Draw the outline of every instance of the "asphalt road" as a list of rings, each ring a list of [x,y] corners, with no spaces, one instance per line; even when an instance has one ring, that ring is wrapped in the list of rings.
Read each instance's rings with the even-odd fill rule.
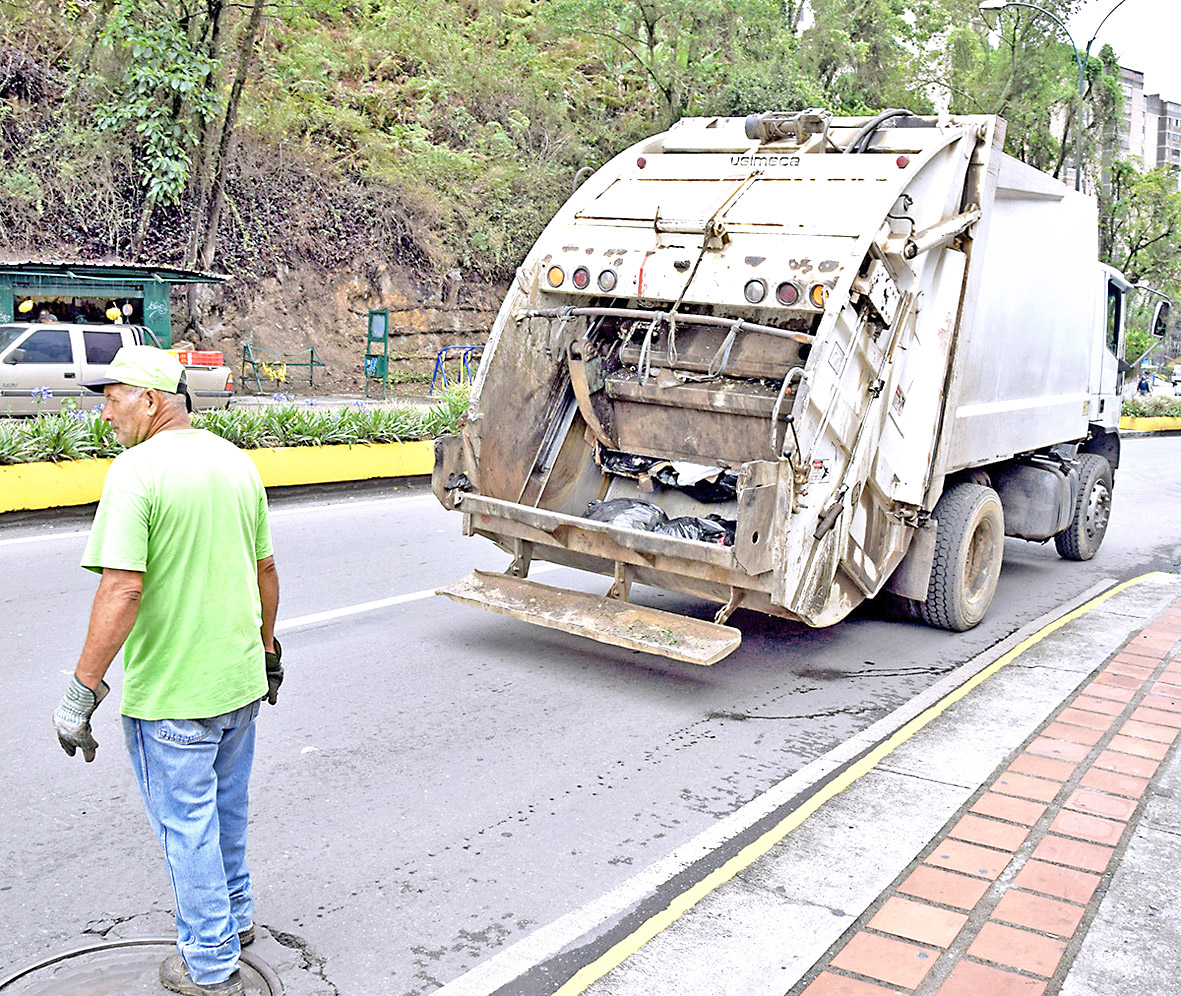
[[[1181,557],[1181,438],[1126,439],[1111,528],[1099,556],[1087,565],[1060,561],[1052,546],[1008,541],[999,592],[985,623],[967,634],[950,634],[861,614],[830,630],[814,631],[740,611],[732,619],[745,635],[737,653],[710,669],[649,658],[455,605],[428,592],[475,567],[502,568],[508,559],[484,541],[459,536],[459,516],[443,512],[423,488],[281,497],[274,505],[273,531],[283,587],[281,615],[288,678],[278,708],[263,710],[253,787],[251,855],[259,920],[291,951],[303,973],[289,993],[426,994],[519,938],[598,897],[1026,623],[1104,578],[1125,578],[1152,569],[1174,570]],[[0,861],[0,974],[95,938],[165,933],[172,896],[124,755],[116,708],[100,708],[94,727],[102,748],[92,766],[64,757],[48,721],[81,645],[95,579],[77,566],[87,523],[62,514],[0,520],[4,753]],[[669,594],[640,591],[654,605],[708,616],[710,608]],[[392,604],[292,626],[292,620],[396,597]],[[604,590],[605,582],[561,570],[541,580]]]

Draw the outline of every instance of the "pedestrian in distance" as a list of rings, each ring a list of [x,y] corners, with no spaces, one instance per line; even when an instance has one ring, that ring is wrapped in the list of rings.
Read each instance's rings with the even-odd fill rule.
[[[152,829],[160,840],[174,892],[178,951],[163,962],[159,975],[165,987],[181,994],[244,994],[239,965],[241,946],[254,940],[253,895],[246,859],[248,788],[255,743],[255,722],[262,698],[274,705],[283,676],[280,645],[273,635],[280,591],[272,551],[265,491],[250,457],[230,443],[190,424],[183,367],[173,354],[148,346],[125,346],[115,354],[105,379],[84,385],[105,395],[102,416],[126,448],[110,466],[81,566],[101,574],[75,675],[52,718],[61,746],[71,758],[79,748],[90,763],[98,747],[90,717],[110,690],[103,678],[121,646],[124,656],[121,712],[124,736]]]
[[[1138,393],[1142,396],[1146,395],[1150,392],[1150,387],[1147,373],[1142,373],[1138,385]]]

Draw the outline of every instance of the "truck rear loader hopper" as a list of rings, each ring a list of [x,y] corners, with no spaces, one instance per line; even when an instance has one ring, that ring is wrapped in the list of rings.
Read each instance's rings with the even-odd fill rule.
[[[465,534],[488,537],[513,558],[505,574],[475,573],[439,591],[455,600],[612,644],[707,665],[737,648],[742,634],[725,623],[738,607],[827,627],[865,600],[888,591],[928,624],[961,631],[980,622],[995,592],[1006,535],[1055,543],[1064,557],[1089,560],[1103,539],[1118,456],[1125,280],[1098,262],[1095,201],[1002,153],[1004,122],[990,115],[936,119],[893,110],[871,118],[843,118],[814,111],[686,120],[617,156],[580,186],[547,227],[519,270],[495,322],[460,433],[437,440],[433,490],[445,507],[462,512]],[[720,604],[712,623],[629,603],[634,583],[668,589]],[[536,559],[611,577],[604,596],[543,586],[527,577]]]

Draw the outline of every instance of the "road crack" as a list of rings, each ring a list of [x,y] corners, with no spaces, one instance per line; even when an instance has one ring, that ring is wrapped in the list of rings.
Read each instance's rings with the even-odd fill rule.
[[[143,912],[139,912],[128,915],[104,918],[88,921],[81,933],[96,936],[106,939],[108,935],[114,928],[142,917],[149,916],[164,911],[158,910],[151,910]]]
[[[755,720],[801,720],[863,715],[874,711],[868,708],[859,706],[844,707],[797,714],[771,715],[763,715],[747,713],[722,711],[713,711],[706,713],[706,719],[717,719],[738,721]]]
[[[328,978],[326,970],[327,958],[318,954],[302,937],[276,929],[266,924],[259,924],[267,930],[277,943],[284,947],[296,951],[302,959],[301,969],[310,973],[322,981],[335,996],[340,996],[340,989]]]

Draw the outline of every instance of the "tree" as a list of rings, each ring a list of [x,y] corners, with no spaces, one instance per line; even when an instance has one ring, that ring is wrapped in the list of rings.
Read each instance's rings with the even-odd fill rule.
[[[129,129],[129,139],[139,147],[137,159],[144,189],[140,219],[129,251],[135,259],[139,256],[157,204],[177,204],[189,183],[193,154],[203,130],[216,113],[219,99],[207,80],[219,67],[191,30],[190,19],[158,11],[148,12],[134,0],[117,0],[102,30],[102,40],[127,56],[123,75],[111,96],[94,112],[97,125],[105,131]]]
[[[1133,159],[1118,159],[1112,163],[1109,184],[1100,202],[1100,257],[1127,275],[1135,282],[1144,282],[1172,294],[1181,288],[1181,193],[1178,189],[1177,174],[1166,166],[1141,173]]]

